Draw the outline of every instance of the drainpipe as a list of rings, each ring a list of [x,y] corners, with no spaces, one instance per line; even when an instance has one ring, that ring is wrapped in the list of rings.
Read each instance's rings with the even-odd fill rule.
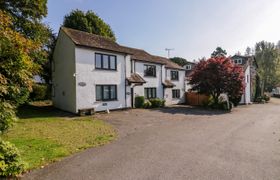
[[[125,60],[125,64],[124,62],[125,68],[124,66],[125,80],[125,108],[127,108],[127,100],[126,93],[127,95],[127,91],[126,87],[127,89],[126,82],[126,59],[127,55],[124,56]]]

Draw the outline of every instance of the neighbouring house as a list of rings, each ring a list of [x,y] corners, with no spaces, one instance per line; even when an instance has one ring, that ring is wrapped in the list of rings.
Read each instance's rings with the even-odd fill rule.
[[[186,92],[190,91],[192,87],[191,86],[190,84],[189,86],[189,81],[188,79],[191,73],[196,65],[196,63],[194,62],[189,62],[189,61],[182,67],[186,70],[185,73],[185,90]]]
[[[154,98],[160,98],[165,99],[167,105],[173,104],[184,103],[184,96],[185,88],[184,83],[185,69],[166,58],[152,55],[143,50],[122,46],[112,40],[100,36],[68,28],[62,27],[59,32],[58,38],[54,52],[54,60],[52,64],[52,72],[53,92],[52,97],[54,106],[63,110],[76,113],[84,109],[93,109],[96,111],[102,111],[116,109],[130,108],[134,107],[134,100],[136,96],[143,96],[147,99]]]
[[[258,66],[256,60],[254,56],[249,56],[235,55],[231,57],[234,63],[240,65],[241,65],[244,71],[244,82],[245,88],[244,93],[240,102],[240,104],[249,104],[253,102],[255,97],[256,89],[256,82],[257,70]]]
[[[276,85],[276,86],[272,91],[272,95],[280,95],[280,84]]]

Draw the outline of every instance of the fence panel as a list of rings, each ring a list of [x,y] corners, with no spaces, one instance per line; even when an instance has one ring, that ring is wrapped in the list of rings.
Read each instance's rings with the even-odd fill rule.
[[[209,96],[201,94],[200,94],[193,92],[187,92],[186,95],[185,94],[187,104],[194,106],[199,106],[203,105],[204,102],[208,101],[209,97]]]

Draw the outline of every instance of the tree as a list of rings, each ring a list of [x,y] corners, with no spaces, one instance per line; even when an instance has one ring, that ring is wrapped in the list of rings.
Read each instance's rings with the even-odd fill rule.
[[[279,83],[280,79],[280,73],[279,75],[280,69],[280,55],[279,51],[275,45],[276,44],[268,42],[262,41],[258,43],[257,43],[255,47],[255,55],[259,68],[258,67],[258,72],[260,76],[261,94],[263,94],[265,90],[266,91],[271,91],[275,86],[275,85]]]
[[[245,53],[246,56],[251,56],[253,53],[251,48],[249,47],[247,47]]]
[[[6,0],[4,1],[0,1],[0,9],[4,11],[11,17],[12,23],[11,27],[13,30],[18,32],[27,38],[32,40],[40,44],[40,48],[35,52],[31,56],[35,63],[44,68],[40,71],[38,71],[38,75],[48,78],[51,74],[47,74],[49,67],[49,60],[51,56],[51,51],[50,47],[53,46],[54,41],[53,40],[54,36],[51,29],[46,25],[41,22],[42,18],[46,17],[47,13],[47,0]],[[45,80],[48,82],[48,79]]]
[[[218,104],[220,95],[224,93],[228,95],[230,102],[234,102],[242,96],[244,90],[244,86],[243,82],[244,78],[244,75],[242,67],[234,64],[230,58],[220,57],[215,57],[209,59],[205,61],[201,61],[197,64],[192,73],[189,80],[189,84],[192,85],[192,90],[197,91],[204,94],[211,95],[213,98],[215,104]]]
[[[216,49],[211,55],[212,59],[214,57],[225,57],[227,54],[226,50],[222,49],[221,47],[217,47]]]
[[[70,28],[76,29],[82,31],[103,36],[111,39],[115,41],[116,41],[116,39],[115,35],[110,26],[103,21],[99,16],[92,11],[83,12],[83,11],[77,9],[70,12],[70,14],[66,15],[64,18],[63,26]]]
[[[177,64],[181,66],[183,66],[187,64],[187,60],[183,58],[179,57],[172,57],[174,58],[170,58],[170,60]]]
[[[40,69],[39,65],[34,62],[31,56],[40,49],[40,44],[27,38],[21,34],[13,30],[13,26],[12,21],[8,14],[0,10],[0,52],[0,115],[0,133],[2,133],[10,127],[12,122],[15,120],[15,113],[13,112],[14,108],[20,104],[24,103],[28,97],[28,93],[31,89],[33,81],[33,75],[37,73]]]

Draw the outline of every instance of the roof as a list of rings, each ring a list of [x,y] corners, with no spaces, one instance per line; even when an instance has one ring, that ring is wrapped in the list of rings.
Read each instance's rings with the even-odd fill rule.
[[[131,59],[140,61],[149,62],[160,64],[164,64],[166,63],[162,61],[154,58],[153,55],[152,55],[145,51],[141,49],[139,49],[128,47],[123,46],[121,47],[125,48],[128,53],[131,54]]]
[[[168,68],[174,69],[185,70],[184,68],[173,62],[169,59],[164,57],[158,56],[153,56],[154,58],[155,59],[159,61],[163,61],[161,62],[165,63],[165,67]]]
[[[169,80],[165,80],[162,84],[163,84],[163,86],[168,88],[172,88],[176,85],[174,84]]]
[[[140,76],[140,75],[136,73],[132,73],[130,77],[128,78],[127,79],[127,80],[129,83],[133,83],[142,84],[147,82]]]
[[[103,49],[111,51],[125,53],[129,54],[126,49],[118,44],[112,40],[108,38],[101,36],[85,32],[77,30],[71,29],[72,28],[61,27],[61,30],[67,34],[73,42],[77,45],[94,48],[101,49]]]
[[[132,59],[135,60],[153,63],[160,64],[165,64],[167,68],[180,69],[184,70],[182,67],[174,63],[170,60],[166,58],[152,55],[145,51],[145,50],[128,47],[122,46],[110,39],[105,37],[85,32],[69,28],[63,27],[61,27],[61,30],[66,33],[66,34],[75,44],[75,45],[88,47],[93,48],[106,50],[116,52],[128,54],[130,54]]]
[[[247,56],[239,55],[235,55],[230,58],[235,59],[242,59],[242,64],[240,64],[243,68],[245,71],[249,65],[253,65],[254,64],[257,68],[258,66],[256,60],[254,56]]]

